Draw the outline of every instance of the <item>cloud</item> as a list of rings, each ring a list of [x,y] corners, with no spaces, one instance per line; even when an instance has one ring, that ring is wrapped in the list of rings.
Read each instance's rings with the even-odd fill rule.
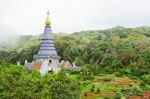
[[[52,26],[53,32],[66,32],[68,33],[77,31],[95,29],[110,28],[117,25],[121,25],[129,27],[144,26],[148,26],[150,25],[150,21],[148,21],[150,16],[149,10],[150,8],[149,3],[150,5],[150,0],[1,0],[0,3],[0,11],[1,13],[0,18],[1,22],[0,24],[3,28],[0,28],[1,33],[2,32],[4,31],[8,33],[25,34],[35,35],[40,34],[43,32],[44,27],[44,23],[47,9],[51,10],[50,11],[50,15],[52,20]],[[6,29],[2,29],[5,27]]]

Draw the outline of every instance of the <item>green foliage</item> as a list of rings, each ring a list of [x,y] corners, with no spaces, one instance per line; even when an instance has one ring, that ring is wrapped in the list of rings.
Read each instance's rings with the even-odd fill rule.
[[[107,82],[108,82],[114,79],[110,77],[103,78],[103,80]]]
[[[80,96],[78,83],[75,81],[70,81],[72,80],[68,78],[64,70],[61,70],[51,83],[50,88],[51,95],[52,99],[79,99],[79,95]]]
[[[74,63],[78,66],[83,67],[81,72],[67,71],[68,73],[76,75],[81,75],[76,79],[84,81],[80,85],[84,86],[91,83],[94,77],[104,73],[107,74],[111,74],[115,72],[116,76],[121,77],[124,75],[126,75],[132,79],[137,79],[141,78],[143,80],[140,84],[140,88],[143,90],[150,90],[150,80],[149,82],[150,74],[149,76],[150,70],[150,27],[126,28],[118,26],[111,29],[103,30],[89,31],[85,31],[77,32],[70,34],[56,34],[54,39],[57,52],[61,56],[63,60],[67,60]],[[26,59],[31,62],[34,58],[33,56],[37,54],[40,46],[40,36],[19,36],[15,43],[6,44],[6,46],[1,47],[0,50],[0,96],[2,99],[15,98],[22,99],[20,98],[25,97],[28,99],[42,99],[40,98],[47,99],[79,99],[79,82],[75,81],[67,76],[63,70],[57,75],[53,73],[45,76],[41,76],[38,72],[34,71],[27,71],[21,66],[17,66],[11,65],[8,63],[15,64],[19,61],[22,65]],[[113,78],[107,77],[103,80],[110,82]],[[120,95],[116,95],[115,99],[119,99]],[[142,92],[138,89],[134,89],[140,93]],[[125,88],[120,91],[125,92]],[[92,87],[91,91],[96,89]],[[134,87],[131,83],[130,87]],[[98,88],[95,92],[99,92]],[[107,99],[110,97],[104,97]]]
[[[114,99],[122,99],[122,97],[120,93],[117,93],[115,97],[114,95]]]
[[[42,76],[39,73],[39,72],[32,70],[34,71],[26,71],[22,66],[10,65],[8,66],[4,65],[0,65],[0,84],[0,98],[3,99],[9,99],[7,98],[14,99],[24,99],[24,97],[28,99],[42,99],[40,98],[49,99],[79,99],[79,87],[76,81],[74,81],[66,76],[64,72],[62,71],[57,75],[53,74]]]
[[[91,88],[91,92],[94,92],[94,88]]]
[[[109,96],[105,96],[104,99],[110,99]]]
[[[56,49],[58,53],[62,58],[62,59],[67,60],[71,62],[73,62],[78,66],[84,67],[85,65],[89,65],[88,68],[93,75],[97,75],[101,73],[112,73],[121,69],[125,69],[127,68],[131,70],[134,74],[145,73],[149,73],[150,69],[150,35],[150,27],[127,28],[125,28],[121,26],[118,26],[111,29],[104,30],[90,31],[85,31],[77,32],[70,34],[56,34],[55,37],[55,43]],[[3,48],[0,49],[0,59],[2,59],[10,63],[16,64],[17,61],[20,61],[22,65],[23,64],[25,60],[32,61],[34,57],[33,57],[38,51],[40,44],[40,36],[20,36],[16,41],[21,43],[14,45],[10,47],[10,46]]]
[[[92,76],[92,72],[91,72],[86,68],[82,68],[81,72],[80,73],[83,77],[83,81],[95,79],[94,78],[93,74]]]
[[[86,93],[85,91],[84,96],[87,96],[87,92]]]
[[[92,86],[93,90],[95,87],[94,83]]]
[[[150,85],[150,74],[146,74],[142,76],[142,78],[146,83]]]
[[[150,89],[150,85],[148,84],[143,81],[140,83],[140,87],[141,89],[149,91]]]
[[[124,75],[122,72],[115,72],[115,75],[118,77],[120,77]]]
[[[100,88],[97,88],[96,92],[97,91],[98,94],[100,92]]]

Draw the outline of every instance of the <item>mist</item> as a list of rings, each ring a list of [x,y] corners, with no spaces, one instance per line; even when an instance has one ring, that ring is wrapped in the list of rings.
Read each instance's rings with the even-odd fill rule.
[[[52,29],[53,33],[60,33],[58,32],[69,33],[78,32],[84,30],[97,30],[111,28],[120,25],[126,27],[150,26],[150,21],[148,21],[150,16],[148,9],[150,9],[150,5],[149,7],[150,1],[148,0],[62,0],[9,0],[1,0],[0,3],[0,13],[1,11],[0,18],[0,46],[4,46],[8,44],[9,43],[16,43],[19,35],[38,35],[42,33],[43,33],[45,24],[44,25],[47,10],[49,9],[50,13],[50,17],[52,21]]]
[[[19,37],[19,35],[14,32],[13,29],[3,26],[5,25],[0,25],[0,47],[6,47],[11,44],[17,43],[17,41]],[[12,31],[12,32],[11,33],[11,31]]]

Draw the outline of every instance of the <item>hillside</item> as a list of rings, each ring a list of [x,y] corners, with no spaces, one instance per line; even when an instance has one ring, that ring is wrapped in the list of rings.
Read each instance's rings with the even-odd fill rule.
[[[74,63],[82,68],[81,72],[68,71],[63,69],[57,74],[53,73],[53,72],[45,76],[41,76],[38,71],[27,71],[21,66],[12,65],[19,61],[23,65],[25,60],[32,62],[33,60],[33,56],[38,52],[40,45],[40,41],[41,35],[37,36],[19,36],[11,42],[3,43],[0,48],[0,84],[0,96],[2,99],[11,98],[19,98],[26,97],[30,99],[40,98],[49,99],[88,99],[86,98],[95,99],[100,99],[98,98],[107,99],[120,99],[123,97],[131,99],[146,97],[150,94],[150,53],[150,27],[126,28],[119,26],[113,28],[105,30],[97,30],[76,32],[71,34],[67,34],[63,33],[55,34],[55,44],[57,52],[61,56],[63,60],[67,60]]]
[[[55,34],[55,43],[58,54],[65,60],[68,60],[75,63],[80,66],[89,65],[95,65],[103,67],[111,67],[115,68],[122,67],[130,67],[138,69],[139,68],[145,69],[144,71],[149,69],[147,69],[150,65],[150,27],[125,28],[120,26],[118,26],[111,29],[103,30],[87,31],[83,31],[70,34]],[[1,49],[0,55],[2,59],[9,62],[14,64],[18,61],[19,61],[23,64],[25,59],[26,60],[31,61],[33,60],[33,55],[37,53],[40,43],[40,37],[42,36],[20,36],[12,45],[6,46],[2,48]],[[8,60],[8,54],[10,58]]]

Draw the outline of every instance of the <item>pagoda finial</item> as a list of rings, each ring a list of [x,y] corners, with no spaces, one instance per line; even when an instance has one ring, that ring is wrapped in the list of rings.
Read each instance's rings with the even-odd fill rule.
[[[50,18],[49,17],[49,9],[47,12],[47,17],[45,23],[46,26],[50,26],[51,22]]]
[[[49,15],[49,9],[47,12],[47,15]]]

